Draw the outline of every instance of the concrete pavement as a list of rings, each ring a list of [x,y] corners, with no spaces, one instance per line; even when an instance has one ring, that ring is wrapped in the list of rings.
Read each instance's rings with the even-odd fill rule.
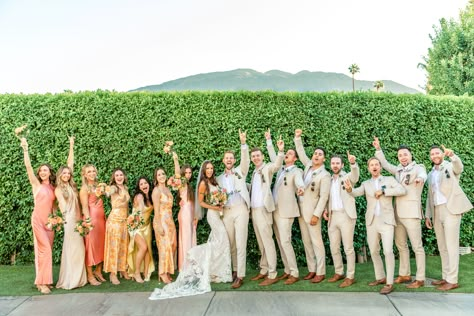
[[[386,315],[421,316],[454,315],[458,316],[467,315],[474,315],[474,294],[452,293],[420,293],[394,292],[386,296],[375,293],[293,292],[260,291],[256,292],[232,292],[222,291],[188,297],[165,300],[152,301],[148,300],[149,293],[83,293],[37,296],[0,297],[0,316],[37,315],[158,315],[172,316],[177,315],[203,315],[207,316],[222,315],[228,316],[239,315],[268,315],[275,316],[286,315],[368,315],[377,316]]]

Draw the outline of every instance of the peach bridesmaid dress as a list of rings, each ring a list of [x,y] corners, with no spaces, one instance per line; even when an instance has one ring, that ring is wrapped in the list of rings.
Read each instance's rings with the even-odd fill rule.
[[[196,246],[196,227],[194,224],[194,204],[188,200],[187,196],[187,192],[188,188],[187,187],[180,189],[180,210],[178,214],[179,229],[178,260],[178,265],[179,271],[182,271],[183,265],[185,261],[185,257],[187,253],[192,247]]]
[[[159,260],[159,267],[158,271],[160,275],[166,273],[174,274],[175,269],[174,258],[174,248],[176,244],[176,227],[173,220],[172,215],[173,195],[161,193],[160,200],[160,205],[159,216],[155,214],[153,226],[155,230],[155,235],[157,236],[157,240]],[[161,224],[165,233],[162,237],[157,231],[157,222],[160,217],[161,219]]]

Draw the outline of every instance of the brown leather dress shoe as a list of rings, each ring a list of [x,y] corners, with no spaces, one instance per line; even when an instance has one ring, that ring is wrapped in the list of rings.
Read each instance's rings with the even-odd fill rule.
[[[284,283],[286,285],[290,285],[295,283],[295,282],[299,281],[299,278],[295,277],[290,275]]]
[[[397,284],[409,282],[411,282],[411,276],[397,276],[399,277],[395,278],[394,283]]]
[[[259,272],[259,274],[252,278],[250,279],[253,281],[262,280],[260,279],[265,279],[267,276],[267,274],[260,274]]]
[[[416,280],[410,284],[406,286],[406,288],[411,289],[416,289],[421,287],[424,286],[425,281]]]
[[[339,285],[339,288],[343,288],[348,287],[355,283],[355,279],[345,278],[343,282]]]
[[[231,287],[234,289],[237,289],[241,287],[243,283],[243,280],[242,279],[237,277],[233,283]]]
[[[315,276],[311,281],[311,283],[319,283],[325,279],[325,275],[315,275]]]
[[[265,280],[260,283],[259,282],[259,286],[266,286],[271,285],[278,282],[279,280],[276,278],[273,279],[267,278]]]
[[[385,295],[391,293],[393,290],[393,285],[389,285],[387,284],[380,290],[380,294],[384,294]]]
[[[279,280],[289,279],[287,278],[291,275],[287,273],[285,273],[279,277],[276,278]]]
[[[302,279],[306,280],[310,280],[315,277],[316,273],[314,272],[310,272]]]
[[[332,283],[344,279],[344,275],[336,274],[334,274],[329,280],[328,278],[328,282]]]
[[[236,280],[237,276],[237,272],[235,271],[233,271],[232,274],[232,278],[233,282]]]
[[[368,284],[370,286],[374,286],[382,284],[385,284],[386,282],[386,278],[384,278],[382,279],[373,281]]]
[[[459,287],[460,286],[456,283],[454,284],[446,282],[445,284],[438,287],[435,289],[442,291],[447,291],[455,289]]]
[[[431,282],[431,285],[437,286],[446,284],[447,282],[443,279],[441,280],[436,280]]]

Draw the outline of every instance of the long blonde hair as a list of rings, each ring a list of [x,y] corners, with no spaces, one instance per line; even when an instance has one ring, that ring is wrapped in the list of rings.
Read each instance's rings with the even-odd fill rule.
[[[86,169],[90,168],[90,167],[94,168],[94,169],[96,173],[96,181],[95,179],[94,184],[97,184],[97,174],[98,172],[96,167],[92,164],[87,164],[82,167],[81,172],[82,186],[87,186]]]
[[[77,186],[75,182],[74,182],[72,170],[67,166],[61,166],[57,172],[56,175],[56,187],[60,187],[66,184],[67,185],[69,185],[76,194],[77,192]],[[70,178],[68,182],[66,183],[64,183],[61,179],[61,175],[63,172],[66,169],[70,171]]]

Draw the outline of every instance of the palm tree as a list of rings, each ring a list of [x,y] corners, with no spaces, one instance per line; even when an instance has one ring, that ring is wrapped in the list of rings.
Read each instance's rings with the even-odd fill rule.
[[[354,76],[355,74],[360,72],[360,69],[358,65],[357,64],[352,64],[349,68],[348,67],[349,71],[352,75],[352,81],[353,93],[355,90],[355,81]]]
[[[379,88],[380,89],[384,87],[384,85],[383,81],[379,80],[375,82],[373,86],[375,87],[377,92],[379,92]]]

